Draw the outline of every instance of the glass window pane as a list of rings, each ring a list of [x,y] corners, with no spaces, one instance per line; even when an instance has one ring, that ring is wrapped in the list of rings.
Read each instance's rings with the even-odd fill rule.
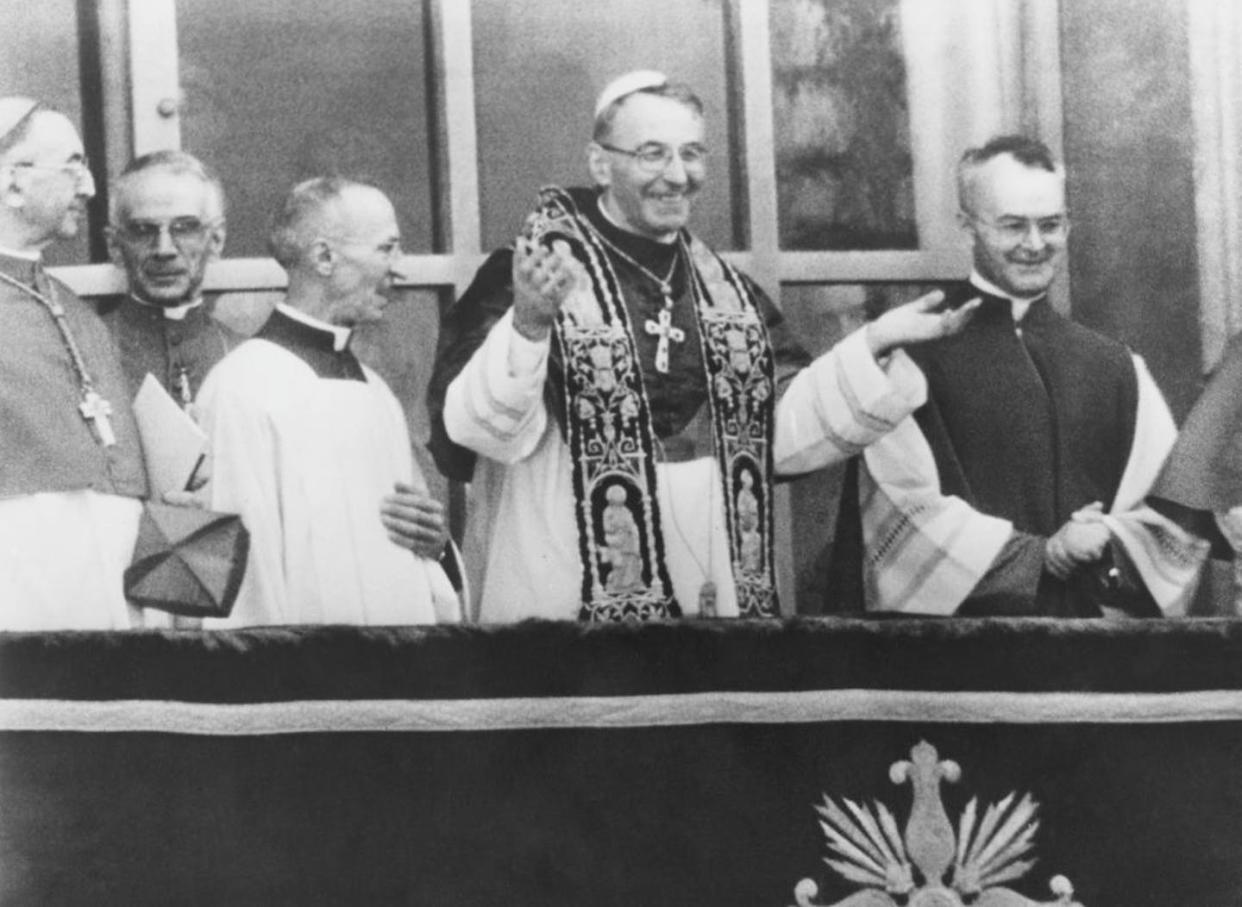
[[[691,227],[708,242],[722,249],[735,249],[733,207],[737,167],[727,125],[725,0],[629,0],[623,3],[583,2],[579,0],[473,0],[473,33],[483,246],[488,249],[507,244],[517,234],[542,185],[588,185],[585,145],[590,141],[595,98],[605,84],[620,73],[639,68],[657,69],[692,86],[706,105],[707,142],[711,151],[707,185],[696,201]]]
[[[361,0],[329,5],[288,0],[179,0],[177,10],[183,98],[182,145],[221,171],[230,207],[227,255],[266,256],[267,223],[290,187],[299,180],[329,173],[368,179],[388,193],[398,209],[407,250],[431,251],[431,203],[425,89],[423,4],[406,0]]]
[[[899,0],[772,0],[770,10],[780,240],[782,248],[797,250],[912,249],[918,246],[914,207],[913,176],[905,66],[901,41]]]
[[[835,613],[837,607],[829,581],[829,567],[845,466],[838,465],[800,477],[791,483],[792,533],[797,612],[801,614]],[[912,300],[933,287],[904,284],[853,284],[849,285],[784,285],[781,292],[782,310],[794,333],[812,355],[819,356],[852,331],[893,305]]]
[[[0,27],[0,94],[29,96],[67,115],[82,132],[77,10],[75,0],[43,0],[22,5],[18,27]],[[83,221],[78,236],[71,241],[58,241],[47,248],[47,260],[54,264],[81,264],[89,260],[87,226]]]

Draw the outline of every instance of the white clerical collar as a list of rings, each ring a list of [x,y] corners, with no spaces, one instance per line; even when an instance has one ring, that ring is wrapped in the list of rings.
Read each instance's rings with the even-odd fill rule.
[[[623,232],[632,234],[648,240],[665,244],[670,244],[675,241],[677,237],[676,233],[672,234],[668,239],[659,239],[652,237],[645,237],[636,233],[618,222],[610,213],[604,203],[604,196],[602,192],[597,198],[597,206],[600,213],[608,223]]]
[[[136,303],[147,308],[157,309],[161,311],[165,319],[175,321],[183,321],[190,311],[202,304],[202,296],[198,297],[190,301],[174,307],[165,307],[141,299],[134,294],[130,294],[130,298]]]
[[[9,257],[22,259],[34,262],[40,261],[42,257],[41,251],[37,250],[33,251],[29,250],[18,250],[0,246],[0,255],[4,255]]]
[[[285,315],[301,323],[322,331],[331,333],[334,339],[333,348],[338,352],[344,350],[347,346],[352,332],[352,328],[329,323],[309,315],[284,302],[276,303],[276,309],[280,311]]]
[[[1006,299],[1011,302],[1014,322],[1020,323],[1032,304],[1047,294],[1041,293],[1031,297],[1023,298],[1017,297],[1002,290],[993,283],[984,277],[976,270],[973,270],[968,280],[974,287],[990,295]]]

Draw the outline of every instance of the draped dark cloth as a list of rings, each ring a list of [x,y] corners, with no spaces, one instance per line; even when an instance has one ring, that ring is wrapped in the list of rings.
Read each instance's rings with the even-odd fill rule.
[[[1225,620],[1104,621],[823,619],[780,621],[695,621],[603,626],[539,620],[497,627],[298,627],[226,632],[0,634],[0,722],[7,716],[112,715],[105,725],[0,730],[0,903],[7,905],[430,905],[553,907],[660,905],[793,905],[795,883],[810,877],[821,889],[813,904],[837,904],[860,888],[835,874],[816,808],[825,798],[887,805],[903,829],[911,808],[910,787],[894,784],[889,768],[925,740],[962,769],[940,792],[954,828],[971,800],[981,816],[1011,790],[1040,804],[1029,873],[1009,885],[1034,903],[1052,902],[1047,880],[1065,874],[1087,907],[1242,904],[1242,774],[1236,770],[1242,747],[1242,622]],[[298,733],[232,733],[191,718],[172,731],[138,730],[142,716],[204,708],[240,731],[244,714],[275,709],[298,715],[332,706],[336,721],[305,722]],[[595,706],[609,725],[491,727],[472,718],[485,708],[498,718],[549,702],[564,710]],[[382,709],[445,716],[441,727],[354,725],[355,718]],[[688,709],[672,721],[644,717],[676,698]],[[994,720],[981,720],[969,706],[978,700],[998,703]],[[1154,715],[1136,720],[1133,704],[1143,694]],[[845,709],[859,695],[871,709]]]
[[[168,319],[161,307],[141,303],[127,295],[106,298],[99,303],[98,311],[116,340],[132,398],[148,373],[153,374],[174,399],[182,399],[182,375],[191,398],[195,397],[203,380],[212,367],[245,338],[213,317],[211,303],[206,301],[187,311],[182,319]]]
[[[295,355],[314,371],[317,377],[325,379],[367,381],[360,363],[348,345],[339,351],[335,347],[336,334],[295,319],[276,308],[255,335],[255,339],[266,340]]]
[[[1234,554],[1210,516],[1215,512],[1223,512],[1242,504],[1242,335],[1232,339],[1212,377],[1184,424],[1162,472],[1150,494],[1152,505],[1163,512],[1175,512],[1192,522],[1197,533],[1212,540],[1212,556],[1228,559]]]
[[[960,334],[911,348],[907,351],[928,377],[929,397],[914,415],[932,450],[944,494],[959,496],[976,510],[1011,521],[1016,532],[972,597],[959,608],[961,614],[1002,613],[1092,617],[1100,613],[1087,577],[1065,583],[1042,571],[1043,545],[1078,509],[1097,501],[1110,508],[1129,459],[1137,415],[1138,385],[1131,354],[1123,345],[1055,313],[1045,297],[1032,303],[1020,325],[1014,323],[1010,300],[985,296],[982,307]],[[847,476],[831,574],[847,609],[861,610],[863,553],[856,463]],[[945,306],[954,307],[983,294],[966,282],[946,287]],[[1149,613],[1156,606],[1144,599],[1141,610]]]

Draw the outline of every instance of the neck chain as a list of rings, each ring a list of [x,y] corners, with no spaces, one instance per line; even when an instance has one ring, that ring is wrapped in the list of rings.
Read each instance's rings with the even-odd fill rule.
[[[675,247],[673,259],[667,275],[662,278],[641,264],[612,241],[600,231],[596,230],[596,235],[613,251],[623,259],[655,283],[664,299],[670,300],[672,295],[672,280],[681,257],[679,247]]]
[[[79,380],[83,401],[78,405],[83,417],[92,423],[100,444],[109,448],[117,443],[108,417],[113,413],[110,403],[97,392],[80,351],[66,321],[65,310],[56,297],[54,288],[49,285],[52,294],[51,298],[0,271],[0,280],[13,286],[35,299],[50,312],[72,361],[73,366]]]
[[[658,337],[654,366],[658,372],[668,374],[670,367],[669,360],[670,342],[680,343],[685,340],[685,331],[672,325],[672,311],[674,304],[672,292],[672,280],[682,256],[682,251],[680,242],[674,249],[674,256],[667,276],[662,278],[641,264],[612,241],[593,225],[590,225],[592,231],[606,246],[658,285],[662,300],[662,304],[656,320],[647,319],[643,325],[647,334]]]

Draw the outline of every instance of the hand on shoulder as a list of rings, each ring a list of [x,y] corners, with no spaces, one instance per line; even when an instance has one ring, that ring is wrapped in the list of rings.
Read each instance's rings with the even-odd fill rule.
[[[943,291],[933,291],[913,301],[889,310],[867,325],[867,341],[872,354],[877,357],[885,355],[898,347],[937,339],[957,333],[966,325],[982,302],[977,297],[957,308],[940,311],[935,311],[944,299]]]

